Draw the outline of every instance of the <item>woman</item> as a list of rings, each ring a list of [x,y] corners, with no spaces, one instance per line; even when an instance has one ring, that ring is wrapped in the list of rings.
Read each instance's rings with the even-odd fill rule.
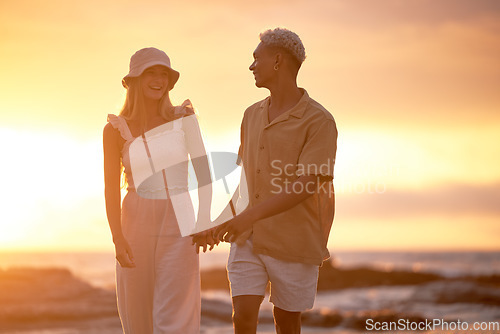
[[[154,48],[146,48],[138,51],[131,57],[129,73],[121,80],[127,91],[126,100],[119,116],[109,115],[103,134],[106,211],[115,247],[117,263],[116,270],[118,308],[124,332],[137,334],[158,333],[199,333],[200,313],[200,281],[198,256],[190,238],[183,237],[194,225],[194,214],[187,187],[187,163],[189,154],[195,170],[199,185],[206,185],[198,189],[199,202],[198,221],[204,224],[210,219],[211,192],[209,167],[196,118],[189,100],[174,108],[168,94],[179,78],[179,73],[171,68],[169,57],[162,51]],[[128,192],[121,203],[120,189],[123,166]]]

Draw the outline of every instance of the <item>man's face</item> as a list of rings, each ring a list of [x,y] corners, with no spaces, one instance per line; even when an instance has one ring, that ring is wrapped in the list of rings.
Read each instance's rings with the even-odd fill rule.
[[[268,87],[269,82],[275,77],[276,73],[274,69],[276,58],[274,54],[271,49],[260,43],[255,50],[253,54],[254,62],[250,65],[249,69],[253,72],[257,87]]]

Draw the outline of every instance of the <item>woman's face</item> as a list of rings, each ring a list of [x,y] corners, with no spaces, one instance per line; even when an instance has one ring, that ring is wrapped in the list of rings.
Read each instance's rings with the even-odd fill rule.
[[[141,86],[143,94],[146,99],[157,100],[161,99],[168,89],[168,69],[164,66],[160,65],[156,65],[146,69],[141,75]]]

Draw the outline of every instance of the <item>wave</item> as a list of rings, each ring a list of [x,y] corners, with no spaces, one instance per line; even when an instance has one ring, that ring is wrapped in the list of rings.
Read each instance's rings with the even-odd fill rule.
[[[442,281],[426,284],[418,287],[410,299],[415,302],[422,302],[438,304],[446,304],[461,303],[478,304],[496,306],[500,306],[500,289],[495,287],[480,285],[473,282],[456,280],[458,281]]]

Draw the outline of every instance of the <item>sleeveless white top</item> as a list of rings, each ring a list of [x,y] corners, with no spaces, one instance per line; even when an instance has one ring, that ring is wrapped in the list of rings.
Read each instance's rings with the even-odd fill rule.
[[[122,149],[122,160],[127,178],[128,191],[136,191],[139,196],[148,199],[171,199],[182,237],[190,235],[195,227],[195,217],[193,205],[188,190],[188,164],[189,158],[184,131],[182,127],[183,121],[182,117],[154,128],[137,137],[133,137],[124,117],[108,114],[108,120],[114,127],[118,129],[121,135],[126,141]],[[191,104],[187,99],[182,106],[176,108],[176,113],[181,113],[186,106]],[[196,117],[196,114],[183,117]]]
[[[188,153],[182,128],[182,117],[171,122],[166,123],[146,132],[144,135],[133,140],[129,147],[129,159],[132,173],[137,192],[141,197],[155,199],[165,199],[174,194],[188,191]],[[186,117],[196,117],[194,115]],[[164,190],[168,188],[168,193]]]

